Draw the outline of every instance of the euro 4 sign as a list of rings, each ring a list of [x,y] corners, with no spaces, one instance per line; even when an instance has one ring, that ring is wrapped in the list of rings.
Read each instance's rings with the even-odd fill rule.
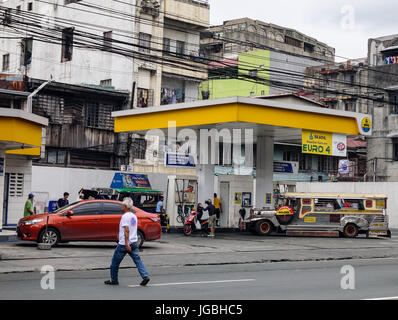
[[[346,157],[347,153],[347,139],[345,135],[339,134],[312,131],[302,130],[302,153],[324,155],[331,156]]]

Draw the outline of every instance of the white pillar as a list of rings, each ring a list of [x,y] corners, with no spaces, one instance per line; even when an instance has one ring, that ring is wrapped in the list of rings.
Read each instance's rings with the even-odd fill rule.
[[[273,173],[274,151],[274,137],[258,137],[257,141],[256,182],[256,208],[270,207],[274,204],[266,204],[266,194],[271,194],[271,201],[273,201]]]
[[[4,194],[4,187],[5,167],[5,150],[2,149],[0,143],[0,159],[2,159],[1,163],[0,164],[1,165],[0,172],[0,231],[1,231],[3,227],[2,222],[3,224],[3,219],[4,211],[3,213]]]
[[[198,187],[198,202],[204,204],[205,201],[209,199],[213,200],[215,189],[214,185],[215,183],[215,162],[218,157],[218,145],[213,145],[208,141],[210,143],[205,143],[202,136],[197,142],[197,165]]]

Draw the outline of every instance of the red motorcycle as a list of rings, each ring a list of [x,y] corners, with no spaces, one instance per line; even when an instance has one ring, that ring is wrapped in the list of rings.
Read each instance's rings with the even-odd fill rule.
[[[202,235],[205,236],[209,235],[210,231],[208,227],[209,220],[207,219],[208,220],[199,221],[199,219],[197,219],[197,211],[192,211],[190,216],[187,219],[184,226],[184,233],[186,236],[190,236],[196,231],[201,231]]]

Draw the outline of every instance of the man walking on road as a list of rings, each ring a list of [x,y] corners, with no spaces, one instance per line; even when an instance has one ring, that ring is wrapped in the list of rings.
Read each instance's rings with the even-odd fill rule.
[[[110,267],[111,279],[106,281],[105,284],[110,285],[118,285],[118,275],[119,267],[126,254],[129,254],[137,267],[140,274],[143,279],[140,285],[142,286],[146,286],[150,280],[148,273],[139,255],[139,249],[137,231],[138,220],[132,209],[133,205],[133,202],[131,198],[125,198],[122,205],[122,210],[124,214],[121,219],[119,227],[119,242],[115,250]]]

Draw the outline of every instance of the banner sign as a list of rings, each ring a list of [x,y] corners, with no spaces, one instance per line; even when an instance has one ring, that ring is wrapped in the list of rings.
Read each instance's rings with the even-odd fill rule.
[[[173,153],[167,153],[166,156],[166,166],[188,167],[192,168],[196,167],[195,162],[195,160],[193,156],[185,154]]]
[[[276,215],[281,216],[286,216],[293,215],[294,213],[293,209],[288,206],[284,206],[280,207],[277,211]]]
[[[120,173],[115,173],[114,177],[111,184],[110,188],[115,189],[127,189],[140,188],[151,189],[151,186],[149,181],[147,175],[138,174]]]
[[[297,175],[299,171],[299,163],[297,162],[277,161],[275,161],[274,164],[274,173],[279,173],[288,174]]]
[[[347,157],[347,139],[346,135],[313,131],[302,130],[302,153],[309,154],[314,154],[332,156],[343,157]]]

